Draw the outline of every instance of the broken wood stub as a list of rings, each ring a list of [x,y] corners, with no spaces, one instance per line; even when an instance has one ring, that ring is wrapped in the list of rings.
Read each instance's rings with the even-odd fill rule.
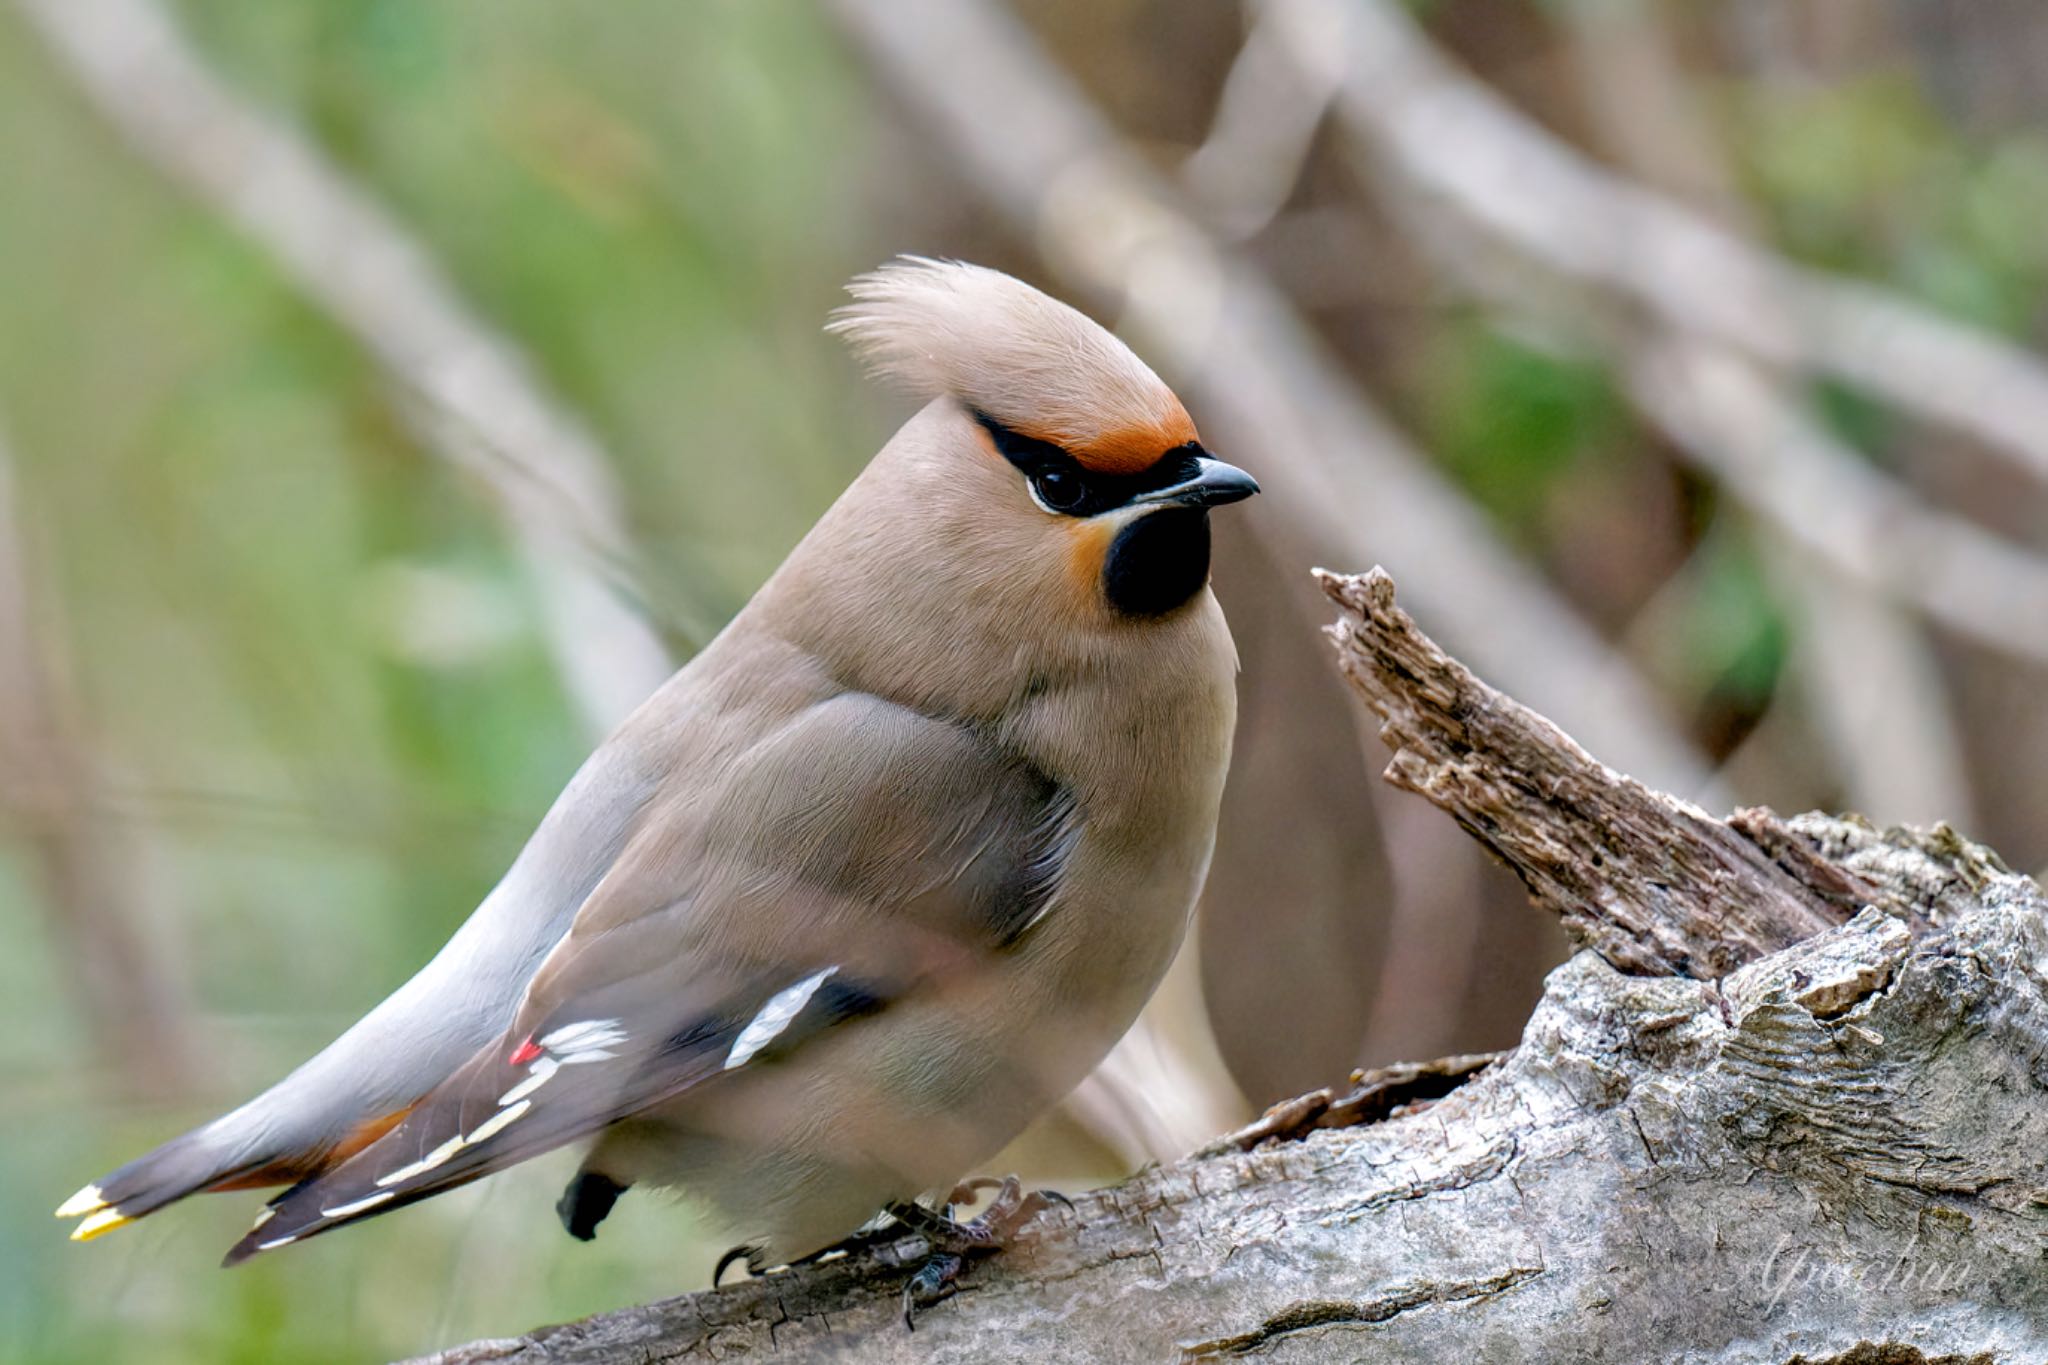
[[[1397,605],[1391,576],[1379,568],[1359,576],[1317,571],[1317,579],[1343,612],[1330,630],[1342,670],[1381,721],[1380,735],[1393,752],[1387,779],[1435,803],[1513,868],[1539,903],[1559,915],[1576,940],[1625,972],[1711,980],[1850,918],[1875,895],[1872,889],[1809,849],[1804,839],[1765,810],[1746,812],[1739,823],[1726,822],[1605,767],[1549,721],[1486,684],[1427,637]]]

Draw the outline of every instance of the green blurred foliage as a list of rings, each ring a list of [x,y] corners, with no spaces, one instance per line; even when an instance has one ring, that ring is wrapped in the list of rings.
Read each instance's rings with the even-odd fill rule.
[[[1626,457],[1619,444],[1630,423],[1605,367],[1552,339],[1516,333],[1481,317],[1455,316],[1436,329],[1422,370],[1423,432],[1431,451],[1493,516],[1504,534],[1526,540],[1538,537],[1550,503],[1588,463]]]
[[[1751,537],[1724,521],[1706,535],[1682,584],[1684,628],[1676,640],[1679,667],[1684,675],[1699,680],[1703,698],[1695,724],[1710,733],[1719,726],[1740,726],[1761,713],[1775,692],[1788,654],[1789,626]]]
[[[2048,135],[2032,129],[1988,141],[1966,135],[1929,103],[1924,87],[1898,76],[1873,77],[1830,84],[1748,83],[1729,89],[1725,102],[1730,140],[1755,198],[1791,255],[1886,280],[1961,320],[2010,335],[2027,335],[2038,322],[2044,287],[2048,287],[2048,235],[2040,230],[2041,206],[2048,201]]]

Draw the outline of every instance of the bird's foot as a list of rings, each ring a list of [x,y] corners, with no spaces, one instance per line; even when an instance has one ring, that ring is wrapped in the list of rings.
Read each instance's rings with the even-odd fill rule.
[[[1053,1191],[1025,1190],[1015,1175],[1001,1179],[975,1178],[955,1188],[947,1198],[947,1206],[969,1202],[984,1190],[997,1190],[986,1209],[971,1221],[958,1222],[944,1212],[913,1203],[894,1205],[888,1210],[900,1223],[923,1236],[932,1251],[906,1284],[902,1296],[904,1324],[913,1332],[916,1312],[953,1295],[968,1258],[990,1255],[1006,1246],[1015,1232],[1039,1213],[1055,1204],[1072,1209],[1071,1200]]]

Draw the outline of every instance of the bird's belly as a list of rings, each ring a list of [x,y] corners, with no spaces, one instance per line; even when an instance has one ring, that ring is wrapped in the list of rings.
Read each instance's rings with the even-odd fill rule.
[[[618,1147],[596,1163],[627,1179],[672,1186],[708,1203],[742,1240],[777,1260],[789,1260],[841,1240],[887,1204],[945,1190],[981,1168],[1034,1119],[1064,1098],[1116,1043],[1150,995],[1177,945],[1199,878],[1199,868],[1180,885],[1162,885],[1118,910],[1158,920],[1139,959],[1111,964],[1088,954],[1082,926],[1055,913],[1042,927],[1047,941],[1022,944],[1012,971],[969,974],[922,999],[902,1003],[807,1044],[800,1064],[758,1063],[642,1116],[606,1143]]]

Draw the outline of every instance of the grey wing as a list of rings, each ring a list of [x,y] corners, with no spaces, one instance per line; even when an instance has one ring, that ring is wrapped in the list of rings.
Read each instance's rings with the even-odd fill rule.
[[[728,1072],[781,1058],[821,1033],[878,1012],[979,955],[1007,952],[1058,902],[1060,872],[1082,820],[1066,789],[970,728],[857,693],[821,702],[760,742],[718,779],[649,809],[641,829],[529,986],[513,1026],[418,1103],[391,1132],[341,1164],[287,1192],[229,1255],[230,1262],[448,1189],[578,1138]]]

